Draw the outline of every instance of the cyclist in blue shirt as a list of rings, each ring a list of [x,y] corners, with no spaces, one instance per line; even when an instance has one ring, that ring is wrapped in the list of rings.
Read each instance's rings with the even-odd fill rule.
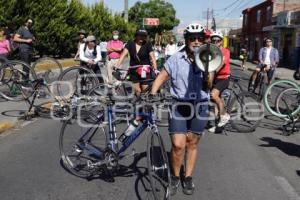
[[[194,184],[192,180],[192,173],[196,163],[198,150],[197,150],[200,139],[204,132],[205,127],[207,123],[208,113],[208,106],[209,96],[208,92],[204,90],[203,77],[204,73],[196,66],[195,62],[194,51],[205,42],[205,35],[204,28],[199,24],[191,24],[184,30],[184,35],[186,47],[171,56],[167,61],[164,68],[158,76],[153,84],[151,94],[155,95],[164,82],[170,79],[171,85],[170,92],[173,98],[173,102],[171,106],[169,130],[172,144],[171,157],[171,163],[173,170],[173,174],[171,178],[171,195],[175,194],[180,183],[180,169],[183,163],[186,162],[186,166],[185,177],[183,177],[183,192],[188,195],[194,194]],[[208,79],[213,81],[213,78]]]

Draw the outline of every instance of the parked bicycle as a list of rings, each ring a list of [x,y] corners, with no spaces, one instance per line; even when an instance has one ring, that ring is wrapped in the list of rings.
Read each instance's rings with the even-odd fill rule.
[[[29,65],[24,62],[16,60],[10,60],[3,64],[0,69],[2,74],[1,76],[0,89],[0,95],[4,98],[11,101],[18,101],[23,100],[27,98],[31,95],[30,93],[31,87],[30,82],[37,79],[37,77],[35,73],[31,68]],[[26,75],[29,74],[29,76]]]
[[[169,199],[170,195],[169,191],[170,177],[170,172],[169,163],[163,140],[156,124],[156,119],[152,107],[148,107],[144,109],[143,113],[139,113],[143,120],[141,124],[135,129],[131,135],[121,142],[118,139],[116,131],[116,125],[114,121],[114,113],[119,111],[114,110],[114,105],[120,99],[115,99],[112,90],[108,90],[107,96],[100,96],[98,99],[99,103],[104,104],[106,108],[104,110],[100,108],[96,109],[93,105],[93,110],[85,110],[79,114],[75,115],[72,119],[65,121],[61,129],[59,141],[60,151],[61,156],[64,166],[72,173],[77,176],[85,178],[91,177],[98,174],[107,171],[118,170],[119,162],[126,157],[125,152],[132,143],[143,133],[148,132],[147,145],[147,160],[148,172],[153,194],[156,199]],[[108,131],[104,131],[103,124],[105,120],[107,114]],[[95,92],[97,97],[97,87],[88,92],[91,97]],[[142,97],[142,102],[147,103],[152,103],[154,102]],[[88,126],[83,127],[80,121],[87,122]],[[83,113],[89,113],[84,115]],[[77,120],[79,117],[81,120]]]
[[[231,117],[230,122],[231,128],[239,132],[246,133],[255,131],[259,125],[263,117],[263,107],[258,98],[252,93],[248,92],[244,90],[240,83],[240,78],[235,76],[231,76],[230,81],[229,88],[222,93],[222,98],[224,99],[227,111]]]
[[[282,79],[275,81],[267,88],[263,98],[264,103],[265,107],[271,114],[284,120],[282,127],[283,135],[289,135],[295,133],[299,131],[299,125],[297,128],[297,123],[299,123],[300,115],[300,86],[296,82],[289,80]],[[275,97],[275,102],[272,102],[268,96],[271,92],[279,94]]]

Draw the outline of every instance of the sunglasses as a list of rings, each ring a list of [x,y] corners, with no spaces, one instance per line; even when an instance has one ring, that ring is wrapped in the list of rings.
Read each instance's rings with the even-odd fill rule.
[[[201,36],[190,36],[188,39],[189,41],[194,42],[197,40],[200,42],[204,42],[205,40],[205,38]]]
[[[212,43],[218,43],[222,41],[221,39],[212,39],[212,41],[211,39]]]

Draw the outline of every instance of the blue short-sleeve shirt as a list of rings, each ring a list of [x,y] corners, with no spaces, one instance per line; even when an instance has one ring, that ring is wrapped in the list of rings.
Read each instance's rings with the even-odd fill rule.
[[[193,100],[200,101],[209,100],[209,94],[203,90],[203,73],[198,67],[193,65],[189,60],[187,56],[186,51],[182,50],[174,54],[169,58],[165,64],[165,69],[170,76],[171,84],[170,92],[173,97],[180,100]]]

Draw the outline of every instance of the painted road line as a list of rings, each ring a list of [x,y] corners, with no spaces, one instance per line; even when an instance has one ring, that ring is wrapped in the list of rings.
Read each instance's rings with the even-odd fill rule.
[[[275,178],[279,184],[287,194],[289,198],[287,199],[292,200],[300,200],[300,198],[296,191],[287,180],[283,177],[279,176],[275,176]]]

